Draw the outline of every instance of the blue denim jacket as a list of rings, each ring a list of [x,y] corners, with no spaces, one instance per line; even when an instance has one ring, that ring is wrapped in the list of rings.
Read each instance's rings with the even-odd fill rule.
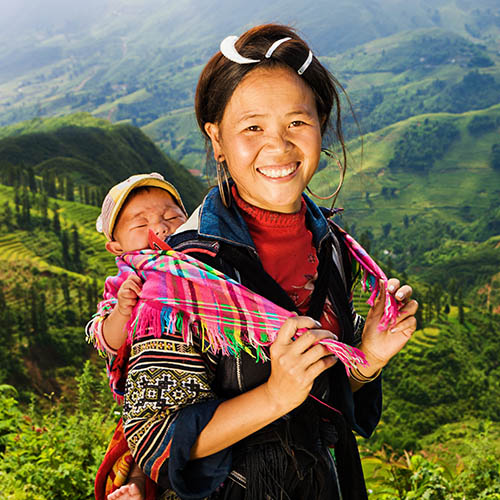
[[[213,188],[207,195],[199,210],[194,217],[198,216],[199,223],[197,228],[199,236],[210,239],[222,241],[235,245],[244,246],[255,251],[255,247],[245,222],[235,203],[228,208],[224,206],[218,193],[218,188]],[[327,221],[321,209],[304,194],[304,198],[307,206],[306,217],[307,225],[313,236],[313,242],[316,248],[320,246],[322,242],[329,233],[329,229]],[[182,231],[182,225],[177,232]]]

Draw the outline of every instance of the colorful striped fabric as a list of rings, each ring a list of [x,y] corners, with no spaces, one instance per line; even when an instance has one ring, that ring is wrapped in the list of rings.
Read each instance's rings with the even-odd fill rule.
[[[185,254],[171,250],[167,251],[143,250],[124,254],[117,260],[119,275],[113,280],[124,279],[131,272],[135,272],[144,282],[141,295],[128,326],[129,335],[128,342],[132,343],[134,339],[146,336],[160,337],[163,331],[181,331],[186,344],[193,344],[193,335],[199,336],[203,349],[226,355],[237,355],[243,350],[258,359],[268,359],[266,348],[273,343],[283,322],[294,314],[276,305],[265,298],[255,293],[213,268]],[[351,366],[366,366],[366,358],[360,350],[332,339],[323,339],[322,343],[344,364],[348,373]]]
[[[367,302],[371,306],[373,306],[376,298],[380,292],[380,279],[387,284],[388,279],[383,271],[360,244],[350,235],[337,225],[331,221],[328,222],[336,227],[335,228],[339,230],[346,245],[351,255],[358,263],[363,271],[362,286],[364,291],[370,290],[371,294]],[[394,295],[389,293],[386,289],[384,313],[377,328],[381,331],[395,324],[399,312],[399,308]]]

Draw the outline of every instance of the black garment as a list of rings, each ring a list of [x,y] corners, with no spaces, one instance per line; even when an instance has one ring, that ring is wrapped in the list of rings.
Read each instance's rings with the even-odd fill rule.
[[[340,362],[315,380],[312,393],[341,411],[343,417],[308,398],[306,402],[289,414],[233,446],[233,473],[209,499],[220,500],[339,499],[335,468],[327,446],[335,446],[336,466],[338,470],[343,500],[363,500],[367,498],[357,445],[351,429],[356,421],[353,398],[362,401],[357,393],[353,395],[343,366]],[[264,270],[257,256],[246,248],[222,242],[205,241],[197,235],[190,241],[185,232],[183,241],[169,240],[170,244],[209,264],[237,280],[249,288],[288,310],[296,310],[295,305],[285,292]],[[332,258],[333,239],[334,234],[323,240],[318,252],[318,279],[315,285],[309,315],[319,320],[327,293],[334,307],[342,330],[342,341],[351,345],[355,342],[352,311],[347,297],[350,289],[350,264],[346,250],[342,247],[342,257],[347,284],[343,279]],[[262,363],[244,353],[239,357],[222,357],[217,369],[215,390],[219,398],[230,398],[247,391],[265,382],[270,374],[270,362]],[[375,402],[367,418],[376,420],[367,424],[368,429],[373,428],[380,413],[380,398],[367,398]],[[373,393],[380,392],[380,381],[376,381],[359,390],[366,391],[371,385]],[[217,253],[212,257],[202,250],[207,245]],[[246,483],[246,488],[239,484]]]

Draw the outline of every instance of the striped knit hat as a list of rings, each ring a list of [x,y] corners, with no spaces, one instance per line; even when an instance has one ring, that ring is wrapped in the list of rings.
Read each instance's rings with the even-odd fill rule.
[[[165,177],[158,173],[151,173],[149,174],[140,174],[132,176],[111,188],[104,200],[102,206],[101,213],[96,221],[96,228],[98,232],[103,233],[109,241],[111,241],[114,228],[116,222],[120,211],[132,190],[139,187],[155,187],[163,189],[169,193],[187,216],[187,213],[182,202],[180,195],[174,186],[163,178]]]

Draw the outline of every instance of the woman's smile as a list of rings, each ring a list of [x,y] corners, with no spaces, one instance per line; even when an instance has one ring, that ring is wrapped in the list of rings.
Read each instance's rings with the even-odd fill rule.
[[[268,178],[279,180],[291,177],[297,170],[300,166],[300,162],[295,162],[284,165],[272,165],[261,167],[257,167],[257,171],[264,176]]]

